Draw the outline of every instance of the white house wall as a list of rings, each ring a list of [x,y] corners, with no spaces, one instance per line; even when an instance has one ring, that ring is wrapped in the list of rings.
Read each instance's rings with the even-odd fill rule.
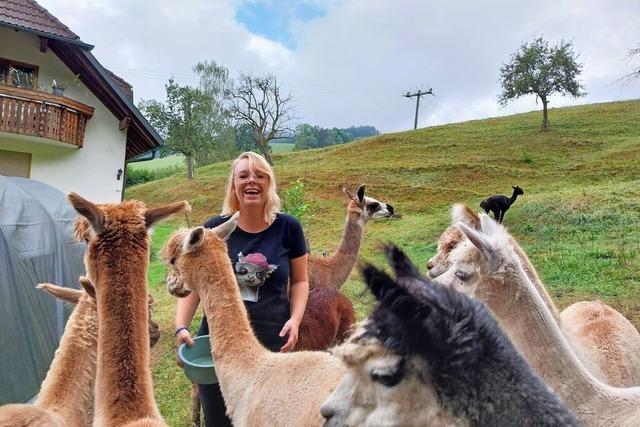
[[[67,147],[46,139],[29,137],[7,133],[0,133],[0,150],[15,151],[32,153],[31,178],[49,184],[65,193],[73,191],[88,199],[99,203],[120,201],[124,178],[117,180],[117,171],[124,168],[126,144],[126,131],[119,131],[119,121],[90,91],[84,84],[77,80],[65,90],[65,96],[95,108],[94,116],[87,121],[84,139],[83,148]],[[38,79],[39,90],[51,93],[52,80],[69,82],[75,79],[74,75],[56,55],[49,50],[43,54],[39,49],[40,43],[38,36],[0,27],[0,57],[39,66]]]

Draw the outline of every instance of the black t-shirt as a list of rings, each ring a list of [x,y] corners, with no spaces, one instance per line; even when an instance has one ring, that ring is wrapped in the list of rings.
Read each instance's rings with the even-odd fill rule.
[[[228,254],[238,281],[253,329],[260,341],[269,348],[279,348],[284,342],[278,335],[284,324],[290,317],[290,305],[287,293],[287,286],[290,276],[290,261],[307,253],[306,244],[302,228],[298,220],[290,215],[278,213],[273,223],[266,229],[257,233],[249,233],[237,227],[227,240]],[[227,221],[228,217],[216,216],[206,220],[204,228],[213,228]]]

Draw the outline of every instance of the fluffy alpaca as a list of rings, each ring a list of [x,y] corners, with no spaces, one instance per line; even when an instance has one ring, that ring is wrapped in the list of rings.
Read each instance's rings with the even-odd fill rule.
[[[155,404],[149,362],[149,346],[147,276],[150,244],[147,229],[157,222],[173,214],[186,211],[189,207],[188,202],[180,202],[154,209],[147,209],[142,202],[132,201],[115,204],[96,205],[71,192],[67,199],[81,216],[78,221],[85,224],[76,226],[76,230],[84,228],[89,234],[85,263],[90,278],[95,286],[99,321],[98,334],[94,425],[105,426],[166,426]]]
[[[66,427],[70,426],[85,427],[91,423],[91,410],[95,376],[98,324],[96,304],[91,283],[81,278],[80,282],[87,291],[63,288],[50,284],[42,284],[38,287],[67,302],[77,303],[67,323],[58,348],[34,405],[12,404],[0,407],[0,427],[25,427],[29,426]]]
[[[380,303],[360,332],[351,337],[347,343],[333,350],[345,361],[349,370],[332,396],[320,410],[327,420],[326,426],[361,425],[370,426],[477,425],[481,426],[516,425],[562,426],[579,425],[575,418],[532,370],[504,334],[484,305],[450,289],[431,284],[422,276],[401,251],[394,247],[386,247],[386,252],[397,277],[396,281],[374,267],[368,266],[362,270],[367,284]]]
[[[309,256],[308,267],[309,285],[310,289],[319,288],[330,288],[339,289],[344,284],[355,265],[362,240],[365,223],[371,219],[388,218],[394,214],[393,206],[365,196],[365,185],[361,184],[358,188],[355,195],[345,188],[343,190],[349,201],[347,208],[347,213],[343,235],[336,251],[332,256]]]
[[[296,344],[296,350],[324,350],[343,341],[347,336],[356,320],[355,312],[351,301],[339,291],[331,288],[311,289],[302,321],[299,328],[299,338]]]
[[[321,422],[320,405],[337,385],[344,370],[339,360],[325,352],[273,353],[264,348],[253,334],[228,255],[224,240],[236,226],[236,219],[232,219],[214,229],[198,228],[176,232],[170,239],[163,250],[163,259],[173,266],[183,285],[199,294],[209,325],[212,353],[216,366],[216,371],[229,415],[236,427],[253,426],[318,426]]]
[[[574,414],[586,425],[597,425],[636,426],[640,417],[640,388],[614,388],[600,381],[591,374],[576,356],[551,313],[522,267],[519,257],[511,245],[512,239],[504,228],[483,214],[481,218],[481,231],[474,230],[463,224],[457,225],[468,239],[455,248],[449,256],[451,263],[450,269],[438,277],[435,281],[479,298],[487,304],[523,356]]]
[[[576,354],[588,370],[601,381],[617,387],[628,387],[640,385],[640,333],[622,314],[599,301],[585,301],[576,303],[559,312],[527,255],[513,238],[509,236],[510,244],[515,251],[527,275],[568,340]],[[428,261],[427,266],[431,277],[436,277],[448,269],[450,265],[448,254],[465,239],[464,234],[455,226],[451,226],[441,236],[438,242],[438,253]],[[476,230],[480,228],[480,217],[465,205],[454,205],[452,212],[452,223],[461,222]]]
[[[487,214],[490,212],[494,213],[495,220],[501,223],[507,210],[509,210],[510,206],[515,202],[518,195],[523,195],[524,191],[518,186],[512,186],[513,190],[512,196],[510,198],[503,195],[492,195],[480,202],[480,206]]]

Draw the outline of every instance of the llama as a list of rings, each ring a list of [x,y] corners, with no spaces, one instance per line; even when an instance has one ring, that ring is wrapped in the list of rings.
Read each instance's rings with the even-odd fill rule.
[[[117,204],[96,205],[71,192],[67,199],[81,216],[77,220],[85,224],[75,228],[88,230],[90,236],[85,257],[85,264],[89,275],[95,287],[99,322],[98,326],[97,363],[95,391],[95,408],[94,425],[107,426],[165,426],[154,399],[149,360],[149,346],[147,276],[150,244],[147,229],[157,222],[173,214],[188,211],[188,202],[179,202],[149,210],[140,201],[128,201]]]
[[[367,426],[479,425],[495,426],[502,425],[578,426],[577,420],[531,369],[501,330],[484,305],[457,292],[428,282],[397,247],[386,246],[386,252],[397,277],[396,281],[371,265],[364,267],[363,274],[367,285],[380,302],[363,327],[344,344],[332,350],[343,359],[349,370],[334,393],[320,409],[327,420],[326,426],[360,425]]]
[[[91,423],[91,409],[93,398],[93,388],[95,377],[98,326],[97,311],[93,289],[90,282],[81,277],[80,282],[86,291],[64,288],[49,284],[42,284],[37,286],[61,300],[77,304],[66,325],[60,343],[34,405],[12,404],[0,406],[0,427],[23,427],[32,426],[41,427],[65,427],[70,426],[85,427]]]
[[[556,307],[528,257],[515,240],[509,236],[510,244],[515,251],[527,275],[561,329],[576,354],[588,370],[601,381],[617,387],[627,387],[640,385],[640,335],[635,327],[622,314],[599,301],[585,301],[576,303],[559,312]],[[428,261],[427,266],[431,277],[436,277],[449,268],[448,255],[465,237],[456,226],[450,226],[441,236],[438,242],[438,253]],[[480,228],[480,217],[466,206],[457,204],[452,207],[452,223],[462,222],[466,225],[476,230]]]
[[[370,219],[387,218],[393,216],[394,212],[393,206],[365,196],[365,185],[361,184],[358,188],[355,195],[345,188],[343,190],[349,201],[347,208],[347,215],[341,240],[335,253],[331,256],[309,256],[308,267],[309,285],[310,289],[319,288],[329,288],[340,289],[349,276],[356,262],[362,239],[365,225]]]
[[[474,295],[487,304],[520,352],[571,411],[586,425],[597,425],[636,426],[640,417],[640,387],[628,388],[615,388],[602,382],[592,375],[576,356],[551,313],[522,267],[520,260],[510,243],[512,239],[503,227],[484,214],[480,216],[482,230],[476,231],[461,223],[457,225],[468,239],[449,254],[451,268],[433,281],[455,288],[469,295]]]
[[[503,195],[492,195],[485,199],[480,203],[480,207],[487,213],[491,212],[494,214],[495,220],[501,223],[506,212],[516,200],[518,195],[524,195],[524,191],[518,186],[512,186],[513,190],[512,196],[510,198]]]
[[[235,426],[316,426],[321,423],[320,406],[337,385],[344,371],[343,366],[337,358],[325,352],[272,353],[262,346],[253,334],[227,252],[224,240],[235,228],[237,222],[233,218],[213,229],[198,228],[175,232],[163,249],[163,260],[173,266],[186,289],[198,292],[209,324],[212,355],[216,363],[216,371],[229,416]]]

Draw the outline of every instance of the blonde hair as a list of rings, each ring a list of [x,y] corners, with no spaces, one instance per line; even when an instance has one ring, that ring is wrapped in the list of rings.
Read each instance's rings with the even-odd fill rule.
[[[269,181],[263,213],[266,224],[272,224],[281,208],[280,198],[277,193],[276,181],[273,169],[262,155],[250,151],[246,151],[239,155],[233,162],[227,182],[221,215],[226,216],[232,215],[238,211],[240,206],[233,187],[236,166],[242,159],[248,159],[250,168],[255,169],[265,174],[269,177]]]

